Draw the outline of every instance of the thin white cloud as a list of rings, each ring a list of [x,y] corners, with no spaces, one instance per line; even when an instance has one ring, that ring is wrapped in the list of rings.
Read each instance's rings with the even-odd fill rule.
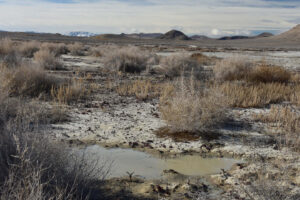
[[[0,29],[6,30],[52,32],[65,32],[77,30],[82,30],[101,33],[110,32],[116,33],[125,32],[165,32],[173,28],[177,28],[188,34],[198,33],[212,36],[230,34],[249,34],[254,30],[275,30],[282,31],[290,28],[295,25],[300,17],[299,9],[300,3],[295,1],[285,1],[285,3],[276,1],[252,0],[183,0],[143,0],[139,1],[127,0],[109,0],[89,1],[77,0],[77,3],[55,3],[47,1],[35,0],[24,0],[22,1],[10,0],[0,4]]]

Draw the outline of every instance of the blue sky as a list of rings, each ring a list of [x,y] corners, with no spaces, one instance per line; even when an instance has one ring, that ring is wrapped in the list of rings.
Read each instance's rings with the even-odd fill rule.
[[[71,31],[87,31],[97,33],[165,32],[171,29],[178,29],[188,34],[202,34],[214,37],[226,35],[249,35],[266,31],[277,33],[283,32],[300,23],[300,0],[21,0],[0,0],[0,30],[17,31],[30,31],[60,33],[65,33]]]

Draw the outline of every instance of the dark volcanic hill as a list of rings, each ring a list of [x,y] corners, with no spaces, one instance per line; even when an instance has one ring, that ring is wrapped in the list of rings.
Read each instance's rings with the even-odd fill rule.
[[[191,39],[182,32],[177,30],[172,30],[159,37],[157,38],[160,39],[165,39],[180,40],[189,40]]]
[[[267,32],[264,32],[256,36],[254,37],[256,38],[261,38],[275,36],[271,33]]]
[[[190,37],[191,39],[196,40],[203,40],[212,39],[204,35],[194,35]]]
[[[245,36],[225,36],[227,37],[222,37],[217,40],[231,40],[244,39],[248,39],[251,37]]]
[[[300,24],[294,27],[290,30],[279,35],[272,37],[270,38],[279,40],[294,41],[300,41]]]
[[[244,36],[240,35],[234,36],[227,36],[219,38],[218,40],[232,40],[247,39],[252,39],[261,38],[270,37],[274,35],[272,33],[264,32],[256,36]]]

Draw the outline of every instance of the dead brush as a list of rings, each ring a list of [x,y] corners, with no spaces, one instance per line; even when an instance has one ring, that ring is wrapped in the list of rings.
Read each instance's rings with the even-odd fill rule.
[[[54,56],[56,55],[49,50],[45,49],[42,49],[40,50],[34,54],[34,59],[39,65],[45,69],[50,70],[59,70],[63,69],[63,66],[59,59]]]
[[[8,38],[3,38],[5,39],[0,40],[0,65],[4,65],[7,67],[14,67],[18,65],[19,65],[22,60],[22,59],[17,49],[17,45],[12,40]]]
[[[228,58],[218,61],[216,64],[213,68],[214,76],[215,74],[215,79],[218,81],[227,81],[242,80],[246,80],[253,67],[253,63],[245,61],[245,58],[231,57],[232,58]]]
[[[123,73],[139,73],[145,70],[147,65],[147,62],[151,54],[145,51],[141,51],[139,48],[132,46],[127,46],[129,47],[115,48],[110,48],[111,51],[104,51],[103,57],[103,61],[105,65],[107,68],[112,70],[113,71],[119,71]]]
[[[17,50],[22,55],[25,57],[32,58],[37,51],[39,51],[41,44],[40,42],[34,41],[30,41],[28,42],[22,42],[22,43],[18,45]]]
[[[15,51],[15,47],[16,47],[13,41],[9,38],[3,38],[5,39],[1,39],[0,42],[0,56],[4,56],[10,54],[14,51]]]
[[[214,57],[210,57],[205,55],[201,53],[195,53],[191,55],[191,58],[197,61],[199,65],[200,64],[202,67],[203,65],[207,66],[215,64],[218,59]]]
[[[90,48],[88,54],[89,52],[89,55],[96,57],[102,57],[103,55],[102,51],[102,47],[100,46],[96,46],[98,47],[92,47]]]
[[[48,50],[57,57],[63,54],[67,54],[69,51],[66,44],[62,43],[42,43],[41,48],[43,50]]]
[[[172,96],[165,97],[160,99],[160,105],[159,109],[162,115],[162,118],[167,122],[169,129],[173,132],[188,132],[196,134],[200,134],[209,128],[216,125],[220,123],[225,119],[226,107],[226,101],[221,94],[214,90],[208,90],[202,87],[195,87],[197,85],[192,77],[188,84],[182,76],[180,83],[175,86],[175,90]],[[219,101],[219,99],[223,99],[223,101]]]
[[[162,57],[160,60],[161,71],[166,77],[171,78],[180,77],[182,74],[187,77],[191,76],[191,72],[193,71],[193,76],[195,76],[197,80],[198,79],[204,79],[203,68],[202,66],[198,64],[198,62],[186,55],[176,55],[172,56]]]
[[[250,84],[239,82],[227,82],[220,85],[215,85],[214,87],[227,97],[230,105],[233,107],[247,108],[252,107],[263,107],[270,104],[275,103],[279,103],[285,101],[289,101],[294,93],[295,91],[295,87],[284,84],[278,83],[260,83]]]
[[[297,151],[300,151],[300,114],[298,110],[294,107],[292,106],[288,106],[272,105],[269,112],[266,114],[262,114],[254,116],[255,119],[261,121],[265,123],[272,123],[273,127],[275,127],[278,132],[279,130],[279,134],[276,135],[278,139],[279,145],[280,147],[284,147],[286,146],[291,148]]]
[[[37,97],[42,94],[50,93],[51,88],[60,85],[61,80],[54,76],[47,74],[43,69],[38,66],[34,65],[30,63],[23,62],[21,66],[14,68],[0,67],[0,84],[1,82],[0,88],[6,91],[13,96],[24,96]]]
[[[142,100],[152,99],[160,96],[164,87],[166,87],[166,84],[168,83],[153,83],[152,81],[148,80],[137,80],[130,83],[124,83],[120,85],[116,88],[117,93],[121,96],[135,96],[137,99]]]
[[[84,55],[83,51],[84,47],[83,49],[83,44],[79,43],[80,42],[76,42],[73,44],[69,44],[67,47],[71,54],[75,56],[80,56]]]
[[[292,78],[291,72],[288,71],[282,67],[278,66],[272,66],[264,64],[257,66],[249,73],[248,78],[249,81],[252,82],[273,83],[271,82],[288,83],[290,80],[291,82],[291,76]]]
[[[246,58],[242,59],[243,58],[227,58],[216,63],[213,69],[215,75],[215,79],[219,81],[238,81],[236,80],[242,81],[258,83],[276,83],[274,82],[283,83],[289,83],[292,79],[292,73],[282,67],[269,65],[263,62],[261,64],[253,62],[245,61]]]
[[[69,83],[61,85],[58,87],[52,87],[51,90],[51,96],[54,101],[60,104],[69,104],[80,99],[81,99],[90,94],[90,91],[86,88],[84,84],[84,80],[81,78],[78,79],[74,78],[73,79],[70,83]]]

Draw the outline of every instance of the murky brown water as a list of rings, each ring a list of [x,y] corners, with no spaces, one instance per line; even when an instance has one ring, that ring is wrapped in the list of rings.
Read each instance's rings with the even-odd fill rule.
[[[108,161],[113,161],[113,164],[109,178],[127,176],[127,172],[134,172],[134,175],[138,175],[147,179],[158,179],[161,177],[163,170],[172,169],[179,172],[184,175],[197,176],[218,173],[223,169],[228,170],[233,164],[241,161],[236,160],[232,159],[220,158],[203,158],[199,156],[195,155],[188,155],[182,156],[175,158],[170,159],[158,158],[146,153],[129,149],[123,149],[119,148],[111,149],[107,149],[97,145],[93,145],[80,150],[80,152],[84,152],[91,157],[91,159],[99,157],[102,160]]]

